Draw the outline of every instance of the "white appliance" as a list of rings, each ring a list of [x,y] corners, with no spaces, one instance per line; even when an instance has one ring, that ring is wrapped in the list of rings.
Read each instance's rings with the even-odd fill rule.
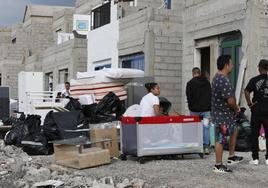
[[[18,74],[18,85],[19,103],[19,111],[27,113],[26,111],[27,107],[27,92],[42,92],[43,90],[43,73],[41,72],[27,72],[23,71]]]

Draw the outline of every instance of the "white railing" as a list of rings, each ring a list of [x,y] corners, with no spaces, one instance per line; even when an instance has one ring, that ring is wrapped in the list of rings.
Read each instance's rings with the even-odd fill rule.
[[[26,92],[26,103],[25,108],[26,106],[25,113],[28,114],[36,114],[37,108],[47,108],[60,107],[64,107],[66,103],[66,99],[57,97],[58,92],[50,91],[43,91],[41,92]]]

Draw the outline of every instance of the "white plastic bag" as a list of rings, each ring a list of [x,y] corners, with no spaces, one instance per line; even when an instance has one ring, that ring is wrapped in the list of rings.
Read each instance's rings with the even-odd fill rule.
[[[259,136],[259,147],[260,151],[265,151],[266,149],[266,138],[263,136]]]

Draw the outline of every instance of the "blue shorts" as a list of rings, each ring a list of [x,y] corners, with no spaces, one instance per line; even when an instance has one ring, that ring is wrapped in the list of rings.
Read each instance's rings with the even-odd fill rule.
[[[222,144],[226,144],[227,142],[228,136],[229,136],[237,132],[237,126],[235,125],[225,125],[225,129],[225,131],[223,127],[224,125],[222,124],[215,124],[215,142]]]

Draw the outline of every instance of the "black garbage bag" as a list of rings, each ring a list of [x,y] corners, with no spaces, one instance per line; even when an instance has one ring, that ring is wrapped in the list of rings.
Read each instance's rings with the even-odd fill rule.
[[[236,144],[236,151],[243,151],[245,152],[250,151],[251,144],[250,139],[251,132],[250,123],[245,121],[246,122],[243,122],[239,124],[238,125],[238,132]]]
[[[38,133],[34,135],[30,135],[22,141],[23,145],[22,143],[23,147],[22,148],[24,152],[25,152],[29,155],[50,155],[54,153],[53,145],[52,143],[48,143],[48,140],[46,136],[42,133]]]
[[[97,103],[92,103],[94,104],[86,105],[82,105],[82,111],[85,116],[85,117],[90,118],[94,116],[95,116],[96,106],[97,108]]]
[[[60,138],[62,139],[73,138],[81,136],[88,133],[82,132],[73,132],[70,130],[76,130],[82,127],[83,127],[83,125],[85,118],[82,112],[80,111],[74,111],[70,112],[62,112],[54,113],[54,119],[60,134]]]
[[[5,144],[8,145],[14,145],[19,146],[21,145],[21,141],[28,135],[32,135],[41,131],[40,124],[41,126],[41,117],[38,115],[30,115],[23,121],[18,121],[12,125],[12,127],[10,131],[6,133],[4,140]]]
[[[119,101],[117,108],[115,114],[116,112],[116,120],[120,120],[120,119],[123,115],[125,113],[126,109],[125,101]]]
[[[89,118],[89,122],[92,124],[104,123],[109,122],[116,121],[117,119],[116,117],[112,115],[102,114],[98,114],[94,116]]]
[[[163,115],[169,115],[169,111],[170,111],[172,105],[170,101],[169,101],[164,97],[159,97],[160,104],[161,112]]]
[[[108,94],[104,96],[102,100],[97,104],[96,110],[96,114],[111,114],[115,113],[117,107],[120,100],[113,92],[109,92]]]
[[[13,124],[11,130],[7,132],[4,138],[5,145],[13,145],[20,146],[21,142],[21,141],[29,132],[28,127],[22,122],[18,122]]]
[[[82,135],[85,133],[81,132],[77,132],[73,131],[79,128],[84,127],[85,116],[83,115],[82,111],[61,112],[54,112],[50,111],[47,115],[44,122],[44,126],[43,127],[44,133],[49,141],[56,140],[71,138],[77,137]]]
[[[19,118],[17,118],[21,121],[27,120],[26,119],[26,117],[24,113],[22,112]]]
[[[25,114],[23,113],[22,112],[19,118],[13,117],[6,117],[2,118],[2,121],[4,125],[11,125],[19,121],[23,121],[27,118],[25,118]]]
[[[65,107],[67,109],[70,111],[77,111],[82,110],[82,107],[78,100],[71,97],[69,97],[70,100]]]
[[[114,94],[113,92],[109,92],[108,94],[103,97],[103,98],[97,105],[95,112],[96,115],[110,115],[115,113],[116,114],[116,118],[119,119],[125,111],[124,102],[120,101],[119,97]]]
[[[55,140],[59,140],[60,138],[60,133],[54,118],[54,113],[53,111],[49,111],[44,120],[43,129],[45,135],[49,141]]]

